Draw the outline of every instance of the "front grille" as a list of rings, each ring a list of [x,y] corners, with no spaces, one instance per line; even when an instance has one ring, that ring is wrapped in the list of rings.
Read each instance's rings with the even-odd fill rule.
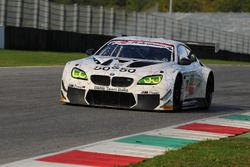
[[[135,99],[132,93],[125,93],[119,92],[105,91],[89,90],[87,94],[86,100],[87,100],[90,105],[105,106],[116,107],[125,108],[129,108],[136,104]]]
[[[108,76],[97,75],[93,75],[91,76],[91,80],[94,84],[98,85],[109,86],[110,84],[110,77]]]
[[[127,87],[131,85],[133,83],[133,79],[132,78],[122,77],[113,77],[112,80],[112,86],[117,87]]]

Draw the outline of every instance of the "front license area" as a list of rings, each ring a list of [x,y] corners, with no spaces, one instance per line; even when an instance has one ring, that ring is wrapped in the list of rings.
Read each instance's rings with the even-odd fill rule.
[[[100,90],[89,90],[86,97],[87,102],[91,105],[98,106],[116,107],[123,108],[130,108],[136,104],[136,101],[134,95],[131,93],[119,92]]]
[[[105,86],[94,86],[94,90],[106,91],[121,92],[128,92],[128,89],[124,88],[117,88]]]

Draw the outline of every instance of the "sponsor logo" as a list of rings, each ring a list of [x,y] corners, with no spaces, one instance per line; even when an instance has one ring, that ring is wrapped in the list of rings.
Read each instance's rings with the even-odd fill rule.
[[[128,92],[128,89],[124,88],[116,88],[105,86],[94,86],[94,88],[95,90],[108,91],[123,92]]]
[[[155,91],[142,91],[141,94],[147,94],[156,95],[160,93],[156,91]]]
[[[85,86],[81,86],[70,84],[69,87],[79,89],[85,89]]]

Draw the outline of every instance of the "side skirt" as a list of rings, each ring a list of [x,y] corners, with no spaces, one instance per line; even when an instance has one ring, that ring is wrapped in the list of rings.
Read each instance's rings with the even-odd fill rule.
[[[182,105],[182,109],[188,109],[197,108],[204,107],[204,98],[192,98],[194,99],[190,99],[183,101]]]

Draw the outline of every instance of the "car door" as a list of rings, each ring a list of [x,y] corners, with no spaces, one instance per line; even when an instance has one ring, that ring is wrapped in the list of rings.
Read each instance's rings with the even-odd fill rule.
[[[192,53],[190,49],[183,45],[179,45],[178,48],[178,59],[182,75],[183,75],[183,85],[182,90],[183,88],[182,99],[184,100],[189,99],[196,98],[196,97],[198,93],[198,89],[197,89],[199,85],[201,80],[200,76],[201,68],[196,64],[198,63],[195,56]],[[187,60],[185,61],[189,63],[184,63],[182,62],[186,62],[182,60]]]
[[[191,79],[192,79],[189,85],[189,98],[201,98],[202,96],[202,86],[201,88],[202,80],[202,67],[196,57],[191,51],[189,55],[190,56],[188,56],[191,61],[192,66],[192,70]]]

